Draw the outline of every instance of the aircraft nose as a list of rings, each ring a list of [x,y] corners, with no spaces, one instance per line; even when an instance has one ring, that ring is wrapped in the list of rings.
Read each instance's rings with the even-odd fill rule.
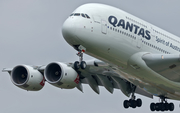
[[[71,20],[73,19],[69,18],[64,22],[62,29],[62,33],[65,40],[71,45],[76,45],[77,44],[75,38],[75,32],[76,28],[75,27],[75,23]]]

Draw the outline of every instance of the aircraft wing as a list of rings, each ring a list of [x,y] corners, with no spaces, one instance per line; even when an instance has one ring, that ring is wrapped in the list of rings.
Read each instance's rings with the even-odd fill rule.
[[[177,99],[180,97],[177,95],[176,94],[179,89],[179,87],[180,83],[178,82],[180,79],[179,68],[180,56],[177,54],[154,54],[147,52],[138,52],[140,53],[136,53],[129,58],[128,63],[128,71],[132,73],[130,76],[128,76],[132,83],[136,83],[136,85],[140,85],[139,86],[152,94],[157,96],[166,95],[167,98],[172,99]],[[136,77],[132,76],[135,75]]]
[[[148,53],[150,54],[145,54],[142,58],[145,62],[147,66],[157,73],[170,80],[176,82],[180,82],[180,55],[178,54],[152,54]]]
[[[118,74],[113,68],[115,67],[113,67],[107,63],[103,62],[99,60],[89,60],[91,61],[86,61],[87,66],[86,69],[80,69],[76,72],[79,74],[80,81],[78,84],[77,89],[78,89],[83,92],[83,90],[82,83],[86,84],[90,84],[89,85],[93,90],[94,91],[99,94],[100,93],[99,86],[103,86],[111,93],[113,93],[114,89],[120,89],[124,95],[128,96],[128,98],[133,91],[134,89],[132,88],[136,87],[135,89],[135,93],[151,98],[153,98],[153,96],[154,95],[150,94],[139,87],[137,85],[137,87],[133,84],[122,78],[120,74]],[[46,66],[42,65],[44,66],[30,66],[34,69],[39,71],[44,77],[44,71],[46,67]],[[3,72],[8,72],[10,75],[13,69],[6,69],[8,68],[4,69],[3,68]],[[73,63],[64,63],[69,67],[73,67]]]

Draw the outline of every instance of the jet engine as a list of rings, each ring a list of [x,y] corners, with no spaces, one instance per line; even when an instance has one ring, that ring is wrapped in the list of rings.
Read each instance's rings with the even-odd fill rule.
[[[59,62],[55,62],[48,64],[45,69],[44,72],[45,80],[46,78],[47,82],[57,87],[67,89],[71,89],[77,86],[79,82],[79,76],[77,72],[71,67],[66,65],[66,64]]]
[[[42,89],[45,83],[45,80],[42,74],[37,70],[30,66],[26,65],[19,65],[15,67],[14,67],[11,73],[11,80],[15,86],[16,85],[18,87],[19,87],[25,90],[32,91],[37,91]]]

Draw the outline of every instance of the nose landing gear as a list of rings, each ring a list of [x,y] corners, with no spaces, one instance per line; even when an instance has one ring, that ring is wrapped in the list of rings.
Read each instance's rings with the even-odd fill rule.
[[[83,69],[87,68],[85,67],[87,66],[85,61],[83,61],[83,53],[85,52],[85,48],[84,48],[81,46],[78,47],[80,48],[77,54],[78,57],[79,55],[79,61],[76,61],[74,64],[75,71],[76,70],[80,69],[79,68]]]

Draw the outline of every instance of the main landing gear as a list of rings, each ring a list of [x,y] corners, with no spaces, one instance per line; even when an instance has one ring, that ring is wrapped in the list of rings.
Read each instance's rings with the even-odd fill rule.
[[[141,107],[142,105],[142,100],[140,99],[135,100],[136,97],[135,96],[133,92],[131,98],[132,99],[126,100],[125,100],[123,104],[124,105],[124,109],[125,107],[126,109],[130,107],[132,108]]]
[[[150,106],[151,111],[169,111],[167,110],[172,111],[174,110],[174,104],[172,103],[168,103],[166,99],[164,98],[166,97],[160,97],[161,101],[160,103],[151,103]]]
[[[83,53],[86,51],[82,49],[83,50],[78,50],[80,51],[76,54],[79,56],[79,61],[76,61],[74,64],[75,71],[76,70],[80,69],[79,68],[83,69],[87,68],[85,67],[87,66],[85,61],[83,61]]]

